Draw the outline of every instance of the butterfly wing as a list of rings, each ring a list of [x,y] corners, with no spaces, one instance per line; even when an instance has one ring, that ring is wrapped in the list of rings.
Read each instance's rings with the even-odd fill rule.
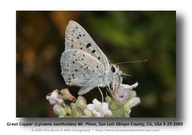
[[[104,66],[104,71],[108,71],[110,70],[110,66],[107,58],[100,48],[97,45],[90,36],[84,29],[84,28],[79,25],[79,24],[74,21],[71,20],[68,25],[66,29],[65,42],[65,50],[72,49],[76,49],[81,50],[85,52],[86,52],[92,56],[96,59],[100,61]]]
[[[62,72],[61,73],[67,85],[73,85],[81,87],[92,86],[96,87],[97,86],[102,82],[99,82],[98,78],[103,75],[104,71],[104,68],[102,63],[97,59],[88,53],[85,52],[81,50],[75,49],[70,49],[65,51],[64,51],[61,57],[60,64],[61,62],[61,68]]]

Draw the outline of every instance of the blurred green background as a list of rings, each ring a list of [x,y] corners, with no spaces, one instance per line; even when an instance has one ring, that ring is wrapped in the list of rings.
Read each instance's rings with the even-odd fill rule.
[[[176,11],[93,11],[95,12],[88,11],[84,12],[80,11],[71,12],[67,11],[17,11],[16,14],[16,117],[56,117],[52,110],[53,106],[46,100],[46,95],[56,89],[60,89],[68,87],[73,95],[77,97],[78,87],[72,87],[66,86],[62,76],[61,77],[60,58],[61,54],[64,50],[65,30],[69,20],[75,20],[88,32],[101,49],[112,62],[115,63],[132,60],[138,60],[147,58],[149,62],[143,63],[123,64],[119,66],[123,72],[133,76],[124,78],[124,83],[132,84],[138,81],[139,85],[136,89],[137,94],[141,99],[141,104],[131,110],[131,117],[176,117]],[[100,92],[96,89],[84,95],[88,102],[91,102],[94,97],[101,99]]]

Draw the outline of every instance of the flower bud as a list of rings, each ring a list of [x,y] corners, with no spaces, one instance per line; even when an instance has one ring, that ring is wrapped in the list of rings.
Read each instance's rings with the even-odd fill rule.
[[[73,117],[82,117],[84,112],[79,108],[78,108],[74,110],[72,110],[72,113]]]
[[[69,106],[65,106],[67,107],[64,107],[65,113],[66,111],[66,116],[71,116],[72,111],[70,107]]]
[[[83,117],[92,117],[93,115],[92,116],[92,111],[88,109],[86,109],[84,110],[85,116]]]
[[[55,104],[57,105],[54,105],[53,109],[54,113],[60,117],[64,117],[66,114],[65,110],[64,109],[64,108],[59,105]]]
[[[84,110],[87,106],[86,101],[82,96],[79,96],[77,99],[76,104],[78,107]]]
[[[62,98],[61,98],[59,94],[59,90],[55,89],[57,90],[55,90],[51,93],[49,93],[46,97],[47,100],[49,100],[50,104],[54,105],[55,104],[60,104],[60,105],[64,104],[64,102]]]
[[[105,97],[105,99],[108,103],[112,102],[112,98],[110,96],[106,96],[108,97]]]
[[[61,93],[61,97],[65,100],[70,100],[74,102],[76,101],[76,98],[71,94],[67,88],[63,89],[62,89],[60,93]]]

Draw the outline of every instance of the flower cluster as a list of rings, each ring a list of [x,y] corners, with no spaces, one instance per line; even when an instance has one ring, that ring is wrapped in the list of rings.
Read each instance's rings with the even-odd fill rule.
[[[136,97],[136,92],[132,89],[138,86],[138,83],[136,83],[132,85],[122,84],[121,83],[119,87],[116,91],[114,95],[116,95],[113,98],[109,96],[106,97],[106,101],[109,103],[109,107],[113,113],[112,117],[130,117],[131,109],[133,107],[139,104],[140,102],[140,98],[138,97]]]
[[[112,96],[106,96],[105,98],[105,102],[101,102],[96,99],[97,98],[93,99],[92,103],[87,104],[87,103],[86,99],[82,96],[78,96],[77,99],[70,93],[68,89],[62,89],[61,91],[57,90],[55,90],[51,93],[49,93],[46,97],[47,100],[49,100],[50,104],[54,105],[53,110],[55,114],[59,117],[130,117],[131,109],[133,107],[139,104],[140,102],[140,98],[136,96],[136,92],[133,89],[138,86],[138,83],[136,83],[132,85],[122,84],[120,84],[117,89],[113,90]],[[69,104],[67,106],[64,101],[69,100],[74,101]]]

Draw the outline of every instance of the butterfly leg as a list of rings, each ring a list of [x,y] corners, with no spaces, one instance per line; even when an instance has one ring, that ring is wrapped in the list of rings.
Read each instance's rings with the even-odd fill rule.
[[[99,86],[98,87],[99,91],[101,95],[102,101],[103,104],[104,100],[103,94]]]
[[[108,84],[106,88],[107,88],[107,90],[112,97],[112,91],[110,85]]]

